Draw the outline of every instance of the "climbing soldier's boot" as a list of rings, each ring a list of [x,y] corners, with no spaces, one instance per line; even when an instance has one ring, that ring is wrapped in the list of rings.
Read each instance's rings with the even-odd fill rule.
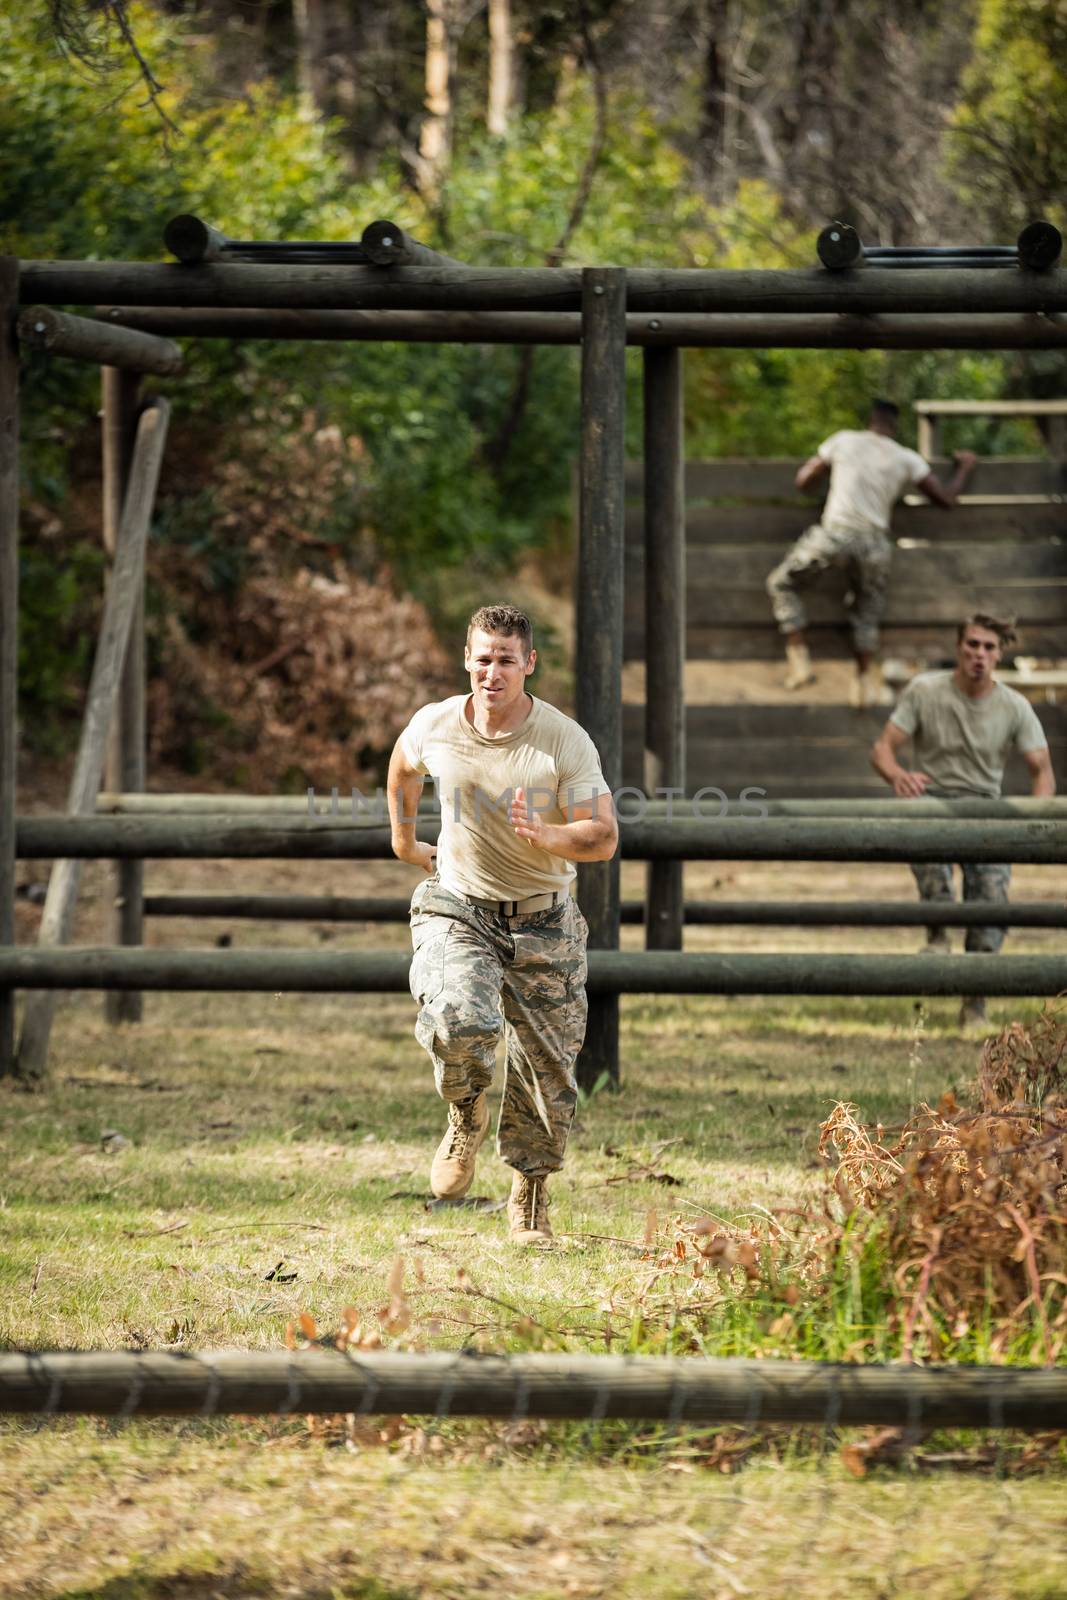
[[[864,671],[857,671],[850,684],[849,701],[852,708],[861,710],[874,707],[891,706],[894,702],[894,696],[889,686],[885,683],[880,665],[872,662]]]
[[[520,1245],[537,1245],[551,1241],[553,1236],[548,1216],[548,1203],[545,1177],[532,1177],[516,1172],[513,1179],[507,1210],[511,1240]]]
[[[786,645],[787,671],[783,686],[789,690],[797,690],[814,681],[815,675],[807,645],[790,643]]]
[[[490,1115],[484,1091],[461,1100],[450,1102],[448,1109],[448,1127],[432,1161],[430,1179],[432,1192],[438,1199],[456,1199],[466,1194],[473,1182],[477,1154],[489,1130]]]

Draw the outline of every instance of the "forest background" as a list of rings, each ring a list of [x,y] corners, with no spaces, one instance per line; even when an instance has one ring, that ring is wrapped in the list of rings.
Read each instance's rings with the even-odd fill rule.
[[[1067,0],[770,0],[145,0],[0,0],[0,249],[24,257],[165,259],[161,231],[170,215],[193,210],[237,238],[355,239],[374,217],[391,217],[424,242],[482,265],[601,264],[725,267],[812,266],[816,231],[831,217],[853,221],[867,243],[1009,242],[1032,217],[1067,221]],[[448,345],[226,343],[190,342],[183,376],[165,385],[175,409],[148,564],[151,758],[236,783],[272,788],[359,782],[374,773],[414,704],[459,687],[456,631],[472,604],[506,596],[528,602],[565,695],[565,646],[553,597],[569,590],[578,395],[577,351]],[[97,373],[26,357],[20,676],[23,750],[57,755],[75,738],[102,594]],[[704,350],[686,356],[686,430],[688,455],[806,455],[833,428],[857,424],[869,397],[1062,395],[1063,354]],[[1036,447],[1024,426],[966,422],[949,442],[1003,452]],[[640,453],[640,360],[629,355],[628,446]]]

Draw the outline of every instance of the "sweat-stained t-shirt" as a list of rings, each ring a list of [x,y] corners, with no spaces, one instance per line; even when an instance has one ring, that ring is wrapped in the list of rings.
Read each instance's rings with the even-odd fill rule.
[[[908,684],[889,720],[913,738],[914,768],[927,774],[938,791],[995,798],[1000,794],[1005,762],[1012,747],[1025,754],[1047,748],[1047,739],[1033,707],[1020,693],[995,681],[990,694],[970,698],[957,687],[951,669],[921,673]]]
[[[520,899],[547,892],[566,890],[576,875],[575,864],[518,838],[507,816],[516,788],[523,787],[528,804],[550,825],[564,823],[571,805],[595,805],[595,796],[609,793],[595,745],[577,722],[536,697],[527,719],[511,733],[493,738],[480,734],[464,714],[470,695],[461,694],[421,708],[400,735],[401,749],[412,768],[433,777],[442,812],[436,870],[449,892],[491,899]]]
[[[817,455],[831,466],[830,488],[820,520],[822,526],[832,530],[857,532],[888,531],[892,509],[897,500],[929,474],[931,469],[922,456],[885,435],[866,430],[843,430],[833,434],[818,447]]]

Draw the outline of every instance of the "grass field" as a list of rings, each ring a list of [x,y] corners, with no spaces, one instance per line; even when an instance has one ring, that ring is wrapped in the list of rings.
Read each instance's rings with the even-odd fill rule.
[[[552,1185],[558,1245],[549,1252],[515,1253],[499,1211],[425,1210],[426,1169],[443,1121],[404,996],[147,996],[145,1024],[116,1031],[103,1024],[99,995],[65,1003],[55,1024],[52,1083],[41,1096],[1,1088],[0,1339],[5,1347],[283,1347],[288,1323],[307,1313],[329,1331],[349,1306],[373,1329],[400,1272],[414,1326],[397,1337],[435,1346],[649,1348],[695,1305],[702,1349],[737,1348],[736,1290],[704,1287],[686,1308],[655,1284],[645,1243],[701,1216],[737,1223],[816,1196],[827,1179],[817,1158],[818,1124],[840,1098],[888,1124],[972,1077],[981,1040],[958,1034],[953,1001],[634,997],[623,1003],[624,1090],[583,1103],[565,1171]],[[838,1432],[772,1430],[755,1441],[734,1430],[666,1438],[662,1430],[393,1420],[374,1430],[294,1419],[108,1424],[87,1419],[4,1425],[0,1437],[0,1595],[125,1599],[295,1595],[314,1600],[505,1593],[533,1597],[658,1595],[1067,1597],[1067,1475],[1054,1448],[1029,1461],[1019,1441],[930,1440],[899,1463],[851,1476]],[[907,896],[911,881],[899,867],[846,869],[736,865],[689,869],[692,897]],[[206,863],[151,866],[150,886],[396,892],[414,876],[402,867]],[[403,946],[406,930],[166,922],[151,925],[152,944],[210,946],[223,930],[239,945]],[[918,930],[699,930],[688,935],[690,948],[896,950],[912,947]],[[79,940],[103,937],[107,879],[93,867]],[[508,1175],[486,1147],[475,1192],[502,1200]],[[1052,893],[1051,874],[1019,868],[1014,893],[1028,900]],[[1014,936],[1014,950],[1063,949],[1063,935],[1029,930]],[[991,1002],[992,1025],[1035,1013],[1033,1003]],[[638,869],[626,867],[624,893],[638,893]]]

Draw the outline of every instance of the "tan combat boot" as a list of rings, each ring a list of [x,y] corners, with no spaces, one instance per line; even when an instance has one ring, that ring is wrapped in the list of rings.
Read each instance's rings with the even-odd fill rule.
[[[815,677],[809,651],[807,645],[790,643],[786,645],[787,671],[783,686],[789,690],[797,690],[814,681]]]
[[[513,1179],[507,1210],[511,1239],[519,1245],[536,1245],[552,1241],[553,1235],[548,1216],[548,1204],[545,1177],[532,1177],[516,1172]]]
[[[849,696],[850,705],[855,709],[865,709],[869,707],[891,706],[894,702],[894,695],[884,681],[880,665],[875,663],[862,672],[857,671],[850,685]]]
[[[490,1116],[484,1091],[463,1100],[450,1102],[448,1110],[448,1127],[432,1161],[430,1179],[432,1192],[438,1199],[456,1199],[466,1194],[473,1182],[477,1154],[488,1132]]]

